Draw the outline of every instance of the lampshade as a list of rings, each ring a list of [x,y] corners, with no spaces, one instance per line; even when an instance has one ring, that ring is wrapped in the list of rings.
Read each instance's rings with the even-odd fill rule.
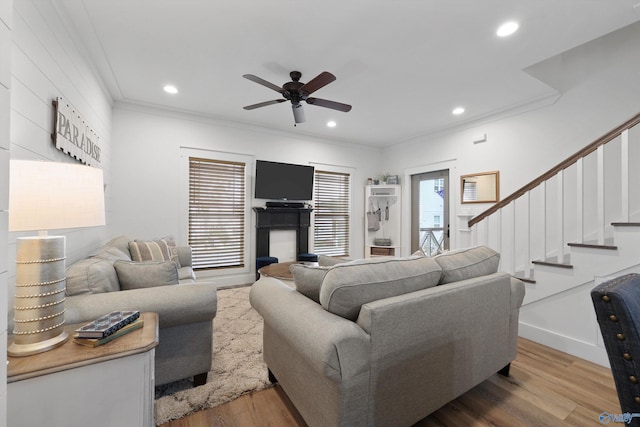
[[[79,164],[46,162],[42,161],[10,160],[9,231],[22,231],[47,230],[105,225],[103,177],[102,170]]]
[[[47,230],[105,225],[103,177],[102,170],[76,164],[35,161],[12,160],[10,164],[9,231]],[[49,236],[42,234],[36,237],[22,237],[16,239],[16,262],[13,342],[7,349],[8,355],[17,357],[43,352],[64,344],[68,339],[68,333],[64,331],[64,306],[66,286],[65,267],[65,247],[66,241],[64,236]]]

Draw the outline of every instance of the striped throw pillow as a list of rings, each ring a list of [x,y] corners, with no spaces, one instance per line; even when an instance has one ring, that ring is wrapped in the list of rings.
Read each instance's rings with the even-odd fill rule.
[[[148,241],[129,241],[129,250],[131,254],[132,261],[138,262],[147,261],[167,261],[172,260],[169,248],[169,246],[165,240],[159,239],[158,240]]]

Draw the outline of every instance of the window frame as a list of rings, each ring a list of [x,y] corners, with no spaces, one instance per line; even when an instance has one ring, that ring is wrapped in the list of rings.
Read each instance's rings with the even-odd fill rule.
[[[244,205],[243,237],[244,241],[243,254],[243,265],[215,268],[196,269],[196,274],[200,278],[251,273],[252,260],[252,249],[255,244],[252,229],[252,220],[251,209],[253,185],[251,172],[254,165],[254,157],[248,155],[210,150],[181,147],[181,181],[182,195],[180,203],[182,208],[181,223],[181,243],[187,245],[189,241],[189,234],[190,158],[200,158],[206,160],[233,163],[244,163]]]
[[[314,178],[314,192],[313,231],[313,235],[311,240],[313,245],[313,252],[319,255],[318,250],[316,247],[316,227],[318,212],[318,205],[316,183],[316,178],[315,174],[319,172],[324,172],[328,174],[339,174],[348,175],[349,179],[347,192],[348,196],[347,207],[348,223],[347,227],[348,237],[346,243],[348,245],[346,254],[337,255],[329,255],[332,256],[351,256],[354,247],[353,218],[353,192],[354,170],[353,168],[331,165],[315,163],[310,164],[315,167]]]

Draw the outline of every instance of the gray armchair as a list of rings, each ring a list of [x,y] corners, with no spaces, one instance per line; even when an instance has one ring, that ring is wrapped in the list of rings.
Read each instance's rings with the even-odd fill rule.
[[[626,425],[640,427],[640,275],[633,273],[603,283],[597,286],[591,291],[591,295],[597,318],[604,341],[623,414],[628,414],[629,419]]]
[[[159,345],[155,351],[155,385],[161,385],[193,376],[195,386],[204,384],[212,365],[213,320],[217,312],[217,293],[215,285],[208,283],[196,283],[192,267],[192,252],[189,246],[176,246],[180,268],[172,261],[144,263],[134,263],[128,246],[132,240],[126,236],[120,236],[110,241],[94,255],[72,264],[67,270],[67,291],[65,320],[68,324],[85,323],[114,310],[137,310],[159,313]]]

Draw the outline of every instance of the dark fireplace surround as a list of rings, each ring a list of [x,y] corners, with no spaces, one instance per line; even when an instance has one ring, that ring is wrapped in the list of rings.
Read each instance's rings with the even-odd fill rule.
[[[296,230],[296,254],[308,253],[310,218],[311,208],[292,208],[288,207],[266,208],[256,207],[252,209],[256,212],[256,227],[257,231],[256,246],[256,258],[269,256],[270,236],[271,230]]]

